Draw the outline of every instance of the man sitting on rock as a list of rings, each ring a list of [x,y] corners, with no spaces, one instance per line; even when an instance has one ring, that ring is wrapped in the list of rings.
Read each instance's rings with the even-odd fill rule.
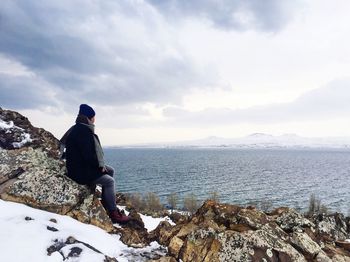
[[[125,215],[117,208],[116,203],[114,180],[114,170],[112,167],[105,165],[104,159],[104,155],[98,136],[94,133],[95,112],[92,107],[85,104],[80,105],[79,113],[76,119],[76,124],[67,131],[60,141],[66,148],[66,152],[65,153],[68,176],[79,184],[84,184],[94,188],[97,184],[102,186],[102,203],[113,223],[125,223],[129,221],[129,217]]]

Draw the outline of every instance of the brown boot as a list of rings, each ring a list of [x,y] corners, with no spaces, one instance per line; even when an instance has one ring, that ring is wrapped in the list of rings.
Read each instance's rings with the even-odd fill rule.
[[[126,224],[129,220],[130,222],[130,217],[129,217],[124,214],[124,216],[119,210],[116,210],[108,212],[109,216],[113,223]]]

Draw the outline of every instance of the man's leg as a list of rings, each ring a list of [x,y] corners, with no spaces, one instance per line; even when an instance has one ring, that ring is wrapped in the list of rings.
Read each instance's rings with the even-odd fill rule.
[[[94,184],[97,184],[102,186],[102,202],[107,211],[110,212],[117,210],[116,204],[115,191],[114,182],[114,178],[109,175],[102,175],[102,176],[94,181]]]
[[[107,173],[105,174],[107,174],[112,177],[113,177],[115,172],[113,167],[106,165],[105,166],[105,167],[107,171]]]

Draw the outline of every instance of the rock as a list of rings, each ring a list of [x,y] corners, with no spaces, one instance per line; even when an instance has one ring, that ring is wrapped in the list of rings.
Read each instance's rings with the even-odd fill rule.
[[[4,149],[17,149],[16,143],[21,143],[26,136],[26,134],[29,134],[30,138],[27,143],[24,144],[23,147],[31,147],[35,149],[40,148],[44,151],[51,157],[58,158],[59,152],[59,144],[57,139],[50,133],[41,128],[33,127],[27,118],[17,112],[9,110],[5,110],[0,108],[0,121],[4,122],[13,127],[2,129],[4,128],[0,128],[0,147]]]
[[[175,236],[171,238],[168,248],[169,253],[175,257],[180,257],[180,251],[183,246],[185,242],[183,240],[176,236]]]
[[[126,206],[127,204],[127,198],[125,194],[121,193],[116,193],[116,202],[120,205]]]
[[[304,232],[305,228],[311,228],[313,232],[316,225],[307,219],[295,210],[289,208],[283,207],[275,210],[271,213],[271,216],[274,217],[274,220],[281,228],[282,229],[287,232]]]
[[[10,173],[5,173],[5,171],[1,177],[0,175],[0,184],[4,184],[6,182],[12,179],[16,178],[20,175],[24,173],[26,171],[21,167],[20,167],[16,169],[9,172]]]
[[[121,240],[124,244],[135,247],[143,247],[147,245],[151,242],[146,227],[145,229],[144,224],[140,216],[136,211],[137,210],[131,210],[129,214],[129,216],[131,219],[127,224],[123,225],[122,229],[118,230],[119,233],[121,233]]]
[[[159,259],[153,260],[149,260],[146,262],[177,262],[175,258],[173,257],[165,256],[167,257],[162,257]]]
[[[60,231],[54,227],[48,226],[47,225],[47,230],[54,232]]]
[[[341,241],[337,240],[339,241],[335,241],[335,245],[344,249],[348,251],[350,251],[350,242],[346,241]]]
[[[291,235],[291,242],[296,249],[301,251],[300,252],[309,260],[311,260],[318,255],[321,251],[321,247],[316,243],[306,234],[297,232],[293,232]]]
[[[81,248],[77,247],[72,247],[70,250],[69,254],[68,254],[67,258],[72,257],[79,257],[79,256],[83,250]]]
[[[188,216],[183,215],[180,213],[173,211],[175,212],[171,212],[169,215],[169,218],[176,224],[184,222],[188,219]]]
[[[163,221],[161,222],[160,222],[156,229],[155,229],[149,233],[149,238],[150,242],[155,241],[162,245],[168,246],[172,237],[181,229],[181,226],[177,225],[178,226],[173,226],[167,221]]]
[[[319,254],[317,255],[315,260],[318,262],[332,262],[332,258],[331,260],[324,252],[319,252],[321,253],[317,253]]]
[[[329,257],[327,253],[322,250],[321,246],[310,237],[306,231],[313,229],[315,225],[310,221],[292,209],[285,208],[276,210],[270,214],[266,214],[254,208],[244,208],[237,206],[225,204],[221,204],[211,201],[206,201],[202,206],[189,220],[174,226],[164,223],[160,224],[152,234],[157,235],[160,243],[167,245],[169,254],[177,259],[185,262],[190,261],[282,261],[310,261],[317,257],[321,261],[329,261]]]
[[[349,234],[350,228],[348,225],[346,220],[343,214],[335,213],[336,214],[325,215],[327,214],[322,214],[316,215],[312,217],[313,220],[316,225],[316,232],[318,239],[322,240],[323,241],[332,241],[340,239],[345,239],[349,238]]]
[[[47,248],[47,252],[48,256],[51,256],[54,252],[58,252],[62,256],[63,260],[69,260],[70,262],[70,258],[74,258],[74,261],[76,261],[84,251],[82,248],[87,249],[91,252],[96,253],[101,255],[101,261],[108,262],[117,262],[116,258],[112,258],[103,254],[103,253],[92,246],[84,242],[77,240],[73,237],[68,237],[66,241],[64,242],[61,240],[56,239],[52,245]]]
[[[323,249],[327,255],[331,260],[332,261],[336,261],[340,262],[346,261],[350,261],[350,252],[342,248],[338,248],[338,247],[332,244],[326,244],[324,248]]]
[[[102,205],[95,195],[91,194],[84,199],[82,205],[77,205],[74,209],[66,214],[82,222],[100,227],[108,232],[112,232],[114,229],[113,225]]]
[[[84,223],[89,223],[100,227],[108,231],[114,230],[110,220],[100,202],[92,193],[88,187],[80,185],[73,181],[65,175],[66,172],[65,163],[58,158],[58,150],[59,146],[58,141],[53,135],[42,129],[33,127],[30,123],[28,119],[16,112],[7,110],[0,109],[0,121],[5,128],[0,128],[0,198],[4,200],[17,202],[25,204],[35,208],[41,209],[63,215],[69,215]],[[18,143],[23,134],[30,134],[31,141],[26,142],[19,148],[14,147],[12,143]]]

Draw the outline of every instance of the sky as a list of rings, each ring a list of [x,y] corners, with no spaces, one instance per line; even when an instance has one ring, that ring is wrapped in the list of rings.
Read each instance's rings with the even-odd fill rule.
[[[276,135],[291,133],[306,137],[350,136],[350,15],[350,1],[346,0],[263,0],[118,0],[70,0],[52,1],[2,0],[0,7],[0,107],[17,111],[28,117],[35,126],[43,127],[59,138],[74,123],[80,104],[85,103],[90,105],[96,110],[96,132],[104,145],[112,145],[180,141],[215,136],[231,138],[245,136],[256,132]]]

